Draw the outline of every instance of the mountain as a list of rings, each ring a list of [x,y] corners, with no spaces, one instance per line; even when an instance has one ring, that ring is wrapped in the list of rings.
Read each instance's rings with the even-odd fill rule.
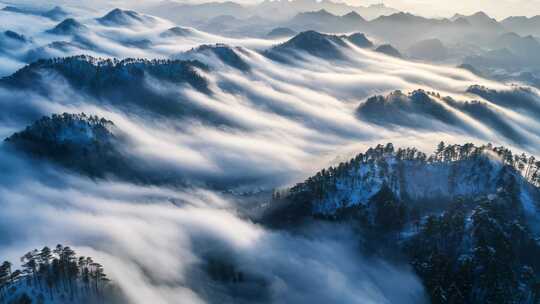
[[[493,48],[504,49],[508,49],[515,54],[524,58],[528,58],[530,62],[540,63],[540,60],[533,60],[540,51],[540,42],[531,36],[522,37],[515,33],[511,32],[500,35],[493,43]]]
[[[490,144],[482,146],[476,146],[470,143],[462,145],[445,145],[442,141],[433,154],[428,155],[414,148],[397,149],[391,144],[377,146],[357,155],[349,161],[321,171],[289,189],[279,191],[273,195],[273,203],[269,205],[261,221],[271,226],[286,227],[300,223],[304,219],[313,217],[332,220],[344,221],[353,220],[353,224],[359,224],[365,232],[364,236],[368,241],[372,232],[376,240],[369,244],[383,249],[385,236],[389,233],[395,237],[403,236],[407,239],[416,233],[412,228],[423,224],[429,215],[443,214],[457,202],[470,202],[475,204],[483,199],[509,195],[514,212],[528,225],[537,229],[540,218],[538,212],[540,205],[540,161],[522,154],[515,154],[503,147],[494,147]],[[401,243],[394,238],[389,240],[393,245]]]
[[[102,265],[90,257],[78,256],[75,251],[68,246],[59,245],[52,249],[46,246],[39,250],[35,249],[24,254],[20,259],[22,264],[20,268],[7,261],[3,262],[0,266],[0,290],[4,290],[1,298],[2,303],[22,304],[27,303],[48,303],[65,304],[74,302],[87,304],[96,302],[120,300],[114,289],[113,284],[107,276]],[[71,269],[63,272],[59,269]],[[46,285],[40,282],[47,282]]]
[[[527,115],[540,115],[540,99],[535,90],[531,88],[515,86],[510,90],[496,90],[480,85],[474,85],[467,88],[467,93],[474,94],[483,98],[499,106],[510,108]]]
[[[12,75],[0,80],[0,84],[15,89],[32,90],[48,96],[54,88],[50,87],[47,80],[42,77],[46,75],[54,75],[63,77],[76,90],[95,97],[97,101],[112,103],[119,107],[132,110],[136,108],[162,115],[179,115],[188,111],[189,106],[180,107],[173,97],[153,89],[146,82],[148,78],[155,79],[165,83],[190,86],[199,91],[206,94],[210,93],[206,79],[198,72],[208,70],[207,66],[197,61],[130,59],[121,60],[111,59],[98,59],[88,56],[65,57],[46,60],[40,60],[24,67]]]
[[[194,31],[190,28],[178,27],[179,26],[168,29],[160,34],[161,37],[188,37],[193,35]]]
[[[379,46],[374,50],[377,52],[393,57],[399,58],[403,58],[402,54],[395,48],[392,45],[388,44],[384,44]]]
[[[367,19],[373,19],[381,15],[390,15],[399,11],[381,4],[366,6],[353,6],[343,3],[326,0],[322,1],[310,0],[280,1],[270,1],[266,0],[256,4],[242,5],[232,1],[196,3],[182,3],[171,1],[165,1],[147,8],[146,12],[150,14],[162,17],[178,23],[188,24],[193,25],[193,23],[214,18],[221,15],[229,15],[241,19],[257,16],[279,22],[292,18],[298,14],[306,12],[313,12],[323,10],[335,15],[342,15],[353,12]]]
[[[347,38],[348,42],[349,41],[358,47],[363,48],[371,48],[375,45],[362,33],[354,33],[356,34],[349,35]]]
[[[118,129],[112,121],[97,117],[84,114],[77,114],[63,113],[41,118],[23,130],[15,133],[4,140],[4,144],[15,152],[25,154],[36,159],[50,162],[63,168],[93,179],[116,179],[136,183],[149,184],[153,183],[158,184],[165,183],[176,186],[184,184],[181,174],[168,173],[164,175],[163,170],[159,165],[146,164],[129,153],[129,144],[124,133]]]
[[[515,32],[521,35],[540,35],[540,16],[535,16],[530,18],[523,16],[513,16],[505,19],[501,21],[501,24],[507,29],[513,32]]]
[[[274,14],[278,18],[289,18],[297,14],[304,12],[310,12],[324,10],[335,15],[344,15],[353,12],[367,19],[373,19],[382,15],[389,15],[398,12],[397,10],[386,6],[383,4],[377,4],[366,6],[357,6],[351,5],[341,2],[325,0],[321,1],[309,0],[281,1],[273,1],[265,0],[253,9],[260,14],[264,12]]]
[[[369,98],[357,108],[357,113],[361,119],[375,124],[389,126],[405,126],[417,128],[427,127],[426,121],[436,121],[453,126],[459,125],[460,119],[445,108],[443,103],[437,101],[435,97],[422,90],[417,90],[407,94],[400,91],[395,91],[385,96],[374,96]],[[432,124],[427,128],[435,128]]]
[[[80,45],[74,42],[58,41],[53,42],[27,51],[23,58],[25,62],[32,62],[43,59],[49,59],[61,57],[65,56],[68,54],[80,53],[85,48]]]
[[[452,30],[455,25],[450,21],[446,19],[432,19],[414,15],[413,14],[400,12],[387,16],[382,16],[370,21],[367,27],[367,33],[379,37],[385,41],[388,41],[401,47],[410,47],[414,41],[435,37],[448,36],[445,32]],[[463,29],[459,26],[460,34],[463,35]]]
[[[342,19],[350,22],[357,23],[363,23],[367,21],[361,16],[361,15],[354,11],[352,11],[342,16]]]
[[[192,49],[186,52],[173,56],[173,58],[181,59],[186,60],[186,59],[205,60],[199,56],[214,56],[218,58],[221,62],[228,66],[232,67],[241,71],[248,71],[252,68],[236,53],[243,50],[239,47],[231,47],[227,45],[223,44],[218,44],[214,45],[202,45],[198,47]]]
[[[8,30],[4,32],[4,35],[9,38],[12,39],[22,42],[27,42],[27,38],[23,35],[22,35],[10,30]]]
[[[284,38],[288,38],[296,35],[298,33],[297,32],[292,30],[292,29],[285,27],[278,27],[273,29],[265,36],[268,38],[273,39]]]
[[[181,3],[170,1],[164,1],[156,5],[150,7],[144,12],[170,20],[176,23],[188,24],[192,25],[193,22],[211,19],[223,15],[227,15],[234,16],[238,18],[247,18],[250,14],[247,10],[247,8],[237,3],[231,1],[217,2],[209,2],[197,4]]]
[[[540,163],[532,161],[527,156],[514,155],[508,150],[501,147],[465,145],[440,146],[437,152],[429,156],[415,149],[394,149],[392,144],[385,146],[380,145],[354,157],[351,161],[332,168],[323,170],[312,177],[290,189],[289,195],[293,201],[297,199],[305,200],[313,214],[331,215],[350,207],[367,204],[382,191],[390,191],[392,195],[408,204],[419,203],[423,204],[430,203],[435,205],[422,206],[429,209],[442,207],[457,198],[471,199],[497,193],[499,188],[513,186],[519,193],[520,206],[532,216],[537,212],[537,203],[540,198]]]
[[[407,54],[412,58],[417,59],[433,61],[439,61],[447,59],[449,55],[449,51],[442,42],[438,39],[426,39],[418,42],[414,44],[407,50]]]
[[[54,71],[64,77],[74,86],[79,88],[103,90],[110,87],[139,83],[145,74],[166,81],[177,83],[187,83],[202,91],[207,91],[207,82],[196,71],[197,69],[206,70],[206,66],[199,62],[193,61],[165,60],[127,59],[123,60],[99,59],[83,55],[49,60],[40,60],[25,67],[13,74],[0,80],[0,84],[5,84],[17,87],[24,87],[34,85],[41,72],[48,71]]]
[[[59,6],[56,6],[50,10],[46,11],[41,14],[43,16],[51,19],[57,21],[64,19],[69,15],[63,8]]]
[[[266,55],[271,58],[280,61],[287,61],[291,59],[286,57],[297,57],[299,52],[304,52],[313,56],[328,59],[344,59],[344,54],[341,48],[347,49],[348,47],[347,43],[351,43],[363,48],[365,47],[369,47],[373,44],[362,34],[358,33],[347,36],[343,35],[339,36],[320,33],[315,31],[307,31],[299,34],[289,40],[266,51]]]
[[[115,135],[117,131],[113,122],[100,118],[83,114],[65,114],[48,117],[44,117],[30,125],[25,130],[16,133],[5,139],[5,143],[19,151],[38,158],[47,159],[66,167],[93,177],[104,177],[105,172],[120,172],[124,170],[125,162],[116,147],[119,137]]]
[[[464,58],[463,63],[471,65],[483,71],[484,74],[488,74],[483,70],[494,69],[504,69],[511,72],[515,72],[516,69],[519,70],[527,65],[527,61],[522,58],[508,49],[504,48],[502,49],[496,49],[492,50],[479,54],[475,55],[471,55]]]
[[[287,26],[296,30],[312,30],[337,33],[340,32],[346,32],[355,31],[360,29],[367,24],[367,21],[355,12],[351,12],[343,16],[337,16],[323,9],[311,12],[302,12],[298,14],[286,23]]]
[[[76,20],[72,18],[68,18],[63,21],[50,30],[47,30],[47,33],[49,33],[57,35],[72,35],[77,34],[83,31],[87,30],[87,27],[80,23]]]
[[[307,31],[299,34],[284,43],[274,47],[265,53],[271,58],[279,60],[286,61],[286,56],[297,56],[297,52],[304,52],[314,56],[329,59],[338,59],[343,58],[343,53],[339,50],[339,46],[344,47],[345,45],[344,41],[337,36],[324,34],[314,31]]]
[[[468,16],[457,14],[450,19],[454,21],[461,19],[465,20],[472,26],[478,30],[486,30],[498,32],[503,31],[504,27],[498,22],[494,19],[490,17],[484,12],[478,12]]]
[[[57,6],[49,10],[42,10],[24,7],[7,6],[2,9],[3,11],[16,13],[34,15],[45,17],[51,19],[55,21],[59,21],[66,18],[69,14],[61,7]]]
[[[417,129],[446,130],[453,128],[467,134],[483,135],[477,131],[477,126],[473,125],[467,120],[463,118],[463,114],[484,125],[489,129],[510,141],[519,144],[526,142],[526,135],[517,127],[508,121],[498,109],[485,102],[474,100],[460,101],[448,96],[444,97],[435,92],[427,92],[423,90],[416,90],[407,94],[397,90],[385,96],[372,96],[358,106],[357,113],[359,119],[378,125],[390,128],[408,127]],[[466,92],[491,101],[502,107],[509,107],[509,101],[505,104],[496,100],[501,99],[508,100],[529,112],[536,113],[539,109],[534,107],[535,97],[533,92],[527,92],[525,88],[519,88],[509,91],[496,91],[474,86]]]
[[[157,21],[153,17],[140,14],[134,11],[128,10],[124,10],[116,8],[97,20],[100,23],[107,26],[121,26],[144,25],[152,25]]]
[[[441,142],[434,153],[428,156],[414,148],[397,149],[391,144],[376,146],[337,166],[322,170],[315,175],[289,189],[276,192],[262,222],[279,227],[294,227],[304,219],[325,221],[350,225],[362,236],[363,249],[374,256],[409,263],[422,281],[431,303],[534,303],[539,295],[537,288],[540,265],[536,257],[540,252],[540,246],[533,230],[538,230],[540,199],[540,162],[523,154],[514,154],[508,149],[491,145],[477,146],[472,144],[450,145]]]

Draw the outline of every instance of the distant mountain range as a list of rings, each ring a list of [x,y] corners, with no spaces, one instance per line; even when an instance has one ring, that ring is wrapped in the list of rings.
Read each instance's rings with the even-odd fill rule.
[[[14,6],[5,6],[2,10],[7,12],[11,12],[23,14],[27,14],[40,16],[48,18],[57,21],[61,20],[67,17],[70,14],[62,8],[57,6],[49,10],[42,10],[30,8]]]
[[[367,19],[373,19],[381,15],[387,15],[398,12],[397,10],[381,4],[366,6],[353,6],[342,3],[329,0],[315,1],[317,0],[273,1],[266,0],[255,5],[242,5],[231,1],[219,2],[208,2],[200,4],[189,4],[170,1],[165,1],[149,8],[145,12],[159,16],[180,23],[188,23],[213,18],[224,15],[235,16],[233,17],[243,19],[255,16],[261,16],[264,18],[274,20],[284,20],[290,18],[299,13],[313,11],[317,11],[323,9],[337,15],[343,15],[351,12],[355,12]]]

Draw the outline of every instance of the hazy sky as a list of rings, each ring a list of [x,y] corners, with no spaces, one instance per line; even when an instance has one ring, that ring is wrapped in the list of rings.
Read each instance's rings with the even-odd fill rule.
[[[346,2],[353,5],[366,5],[378,3],[383,3],[398,9],[429,16],[449,17],[455,13],[470,14],[479,11],[483,11],[498,19],[504,18],[513,15],[528,15],[526,16],[540,15],[540,0],[333,0],[336,2]],[[236,0],[237,2],[248,3],[254,3],[262,0]],[[211,0],[191,0],[193,1],[206,2]]]
[[[383,0],[343,0],[347,3],[357,5],[363,5],[382,2],[388,5],[396,8],[426,15],[449,16],[457,12],[469,14],[479,11],[483,11],[496,18],[502,18],[514,15],[525,15],[530,16],[540,14],[540,0],[452,0]]]
[[[484,11],[494,18],[501,19],[509,16],[518,15],[524,15],[529,16],[540,15],[540,0],[434,0],[333,0],[337,2],[346,2],[352,5],[366,5],[378,3],[383,3],[398,9],[427,16],[450,17],[455,13],[470,14],[479,11]],[[142,5],[146,5],[163,1],[164,0],[60,0],[50,0],[46,2],[49,5],[66,3],[71,4],[77,4],[85,6],[89,5],[95,8],[98,6],[121,6],[125,8],[135,8]],[[10,4],[25,3],[44,4],[43,0],[0,0],[0,3]],[[168,1],[187,2],[209,2],[211,1],[222,2],[227,0],[170,0]],[[245,4],[253,4],[263,0],[231,0]]]

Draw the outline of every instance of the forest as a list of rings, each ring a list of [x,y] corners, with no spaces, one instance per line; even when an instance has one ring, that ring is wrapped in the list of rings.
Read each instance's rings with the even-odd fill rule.
[[[13,304],[46,303],[103,303],[110,288],[110,281],[104,271],[104,267],[91,257],[79,256],[68,246],[58,245],[52,249],[46,246],[40,250],[35,249],[24,254],[20,259],[20,268],[16,267],[9,261],[4,261],[0,267],[0,303]]]

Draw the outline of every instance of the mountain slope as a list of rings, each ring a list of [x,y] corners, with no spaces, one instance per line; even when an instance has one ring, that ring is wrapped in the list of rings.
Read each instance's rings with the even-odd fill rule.
[[[98,303],[119,300],[118,296],[106,274],[102,265],[98,263],[91,257],[77,256],[74,250],[67,246],[58,245],[52,249],[46,246],[39,250],[35,249],[26,253],[20,260],[22,265],[20,269],[16,268],[7,260],[0,265],[0,303],[19,304],[40,303],[44,304],[91,303]]]
[[[218,44],[214,45],[201,45],[188,51],[176,55],[172,58],[184,59],[199,60],[203,61],[205,56],[214,56],[218,58],[222,63],[228,66],[232,67],[241,71],[248,71],[252,68],[236,53],[243,50],[239,47],[233,47],[223,44]]]
[[[50,95],[52,88],[48,85],[47,77],[53,77],[62,76],[75,89],[95,97],[99,101],[112,103],[119,107],[128,108],[138,107],[144,110],[163,115],[179,115],[189,110],[178,106],[176,102],[171,101],[171,96],[164,95],[147,84],[148,79],[154,79],[174,85],[186,85],[206,94],[210,94],[207,81],[199,72],[208,70],[207,66],[197,61],[164,60],[127,59],[123,60],[99,59],[88,56],[71,57],[37,61],[21,69],[12,75],[0,80],[1,85],[16,89],[37,91],[45,95]]]
[[[477,147],[471,144],[446,146],[440,145],[436,153],[429,157],[415,149],[396,149],[390,144],[386,146],[380,145],[357,156],[347,163],[343,163],[336,167],[323,170],[290,190],[290,196],[293,200],[300,199],[308,203],[314,214],[334,214],[341,209],[353,206],[368,204],[370,200],[383,190],[388,189],[397,199],[411,203],[426,202],[437,202],[440,206],[459,197],[471,198],[496,193],[498,188],[513,183],[518,185],[523,194],[521,202],[525,209],[532,214],[536,213],[536,207],[530,200],[540,202],[540,191],[535,187],[540,185],[540,162],[522,155],[514,155],[507,149],[488,146]]]
[[[94,177],[104,177],[106,172],[118,174],[126,170],[125,163],[117,147],[120,143],[120,138],[116,135],[117,131],[114,124],[110,121],[93,116],[87,116],[83,114],[65,114],[41,118],[23,131],[15,133],[4,140],[7,145],[34,157],[50,160],[63,166]]]
[[[297,35],[289,40],[266,51],[266,55],[272,59],[280,61],[288,61],[298,57],[302,52],[317,57],[330,60],[335,59],[344,59],[345,57],[341,48],[345,49],[349,47],[347,43],[351,43],[362,48],[371,47],[373,44],[362,33],[356,33],[348,36],[344,35],[339,36],[320,33],[315,31],[306,31]]]
[[[109,26],[122,26],[145,25],[151,25],[156,22],[155,18],[137,13],[137,12],[129,10],[124,10],[117,8],[111,11],[102,17],[97,19],[98,22],[104,25]]]
[[[79,33],[79,32],[87,30],[86,26],[83,25],[74,19],[72,18],[68,18],[63,21],[57,25],[53,28],[47,31],[47,33],[49,33],[57,35],[71,35]]]

